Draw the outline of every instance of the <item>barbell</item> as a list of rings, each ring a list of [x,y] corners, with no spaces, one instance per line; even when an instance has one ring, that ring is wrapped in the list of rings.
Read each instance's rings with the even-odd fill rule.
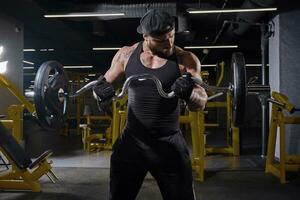
[[[56,61],[47,61],[41,65],[36,75],[33,92],[28,92],[24,94],[27,97],[33,98],[36,110],[36,114],[40,124],[44,127],[55,129],[60,128],[63,126],[66,119],[68,103],[68,98],[74,98],[81,95],[95,86],[103,77],[98,78],[98,80],[91,81],[78,90],[73,94],[68,94],[68,79],[62,65]],[[216,92],[215,94],[209,97],[208,100],[215,98],[225,93],[229,92],[231,96],[232,116],[233,123],[235,126],[239,126],[243,123],[246,103],[246,94],[251,93],[270,92],[270,87],[261,85],[246,85],[246,77],[245,62],[243,54],[239,52],[232,53],[231,66],[231,80],[228,87],[221,87],[211,86],[203,82],[201,78],[192,77],[193,81],[208,91]],[[119,99],[123,97],[132,81],[152,80],[155,84],[160,95],[165,98],[171,98],[175,97],[174,92],[167,93],[162,89],[162,85],[159,79],[157,79],[154,75],[148,74],[141,74],[128,77],[124,83],[121,92],[115,95],[114,99]]]

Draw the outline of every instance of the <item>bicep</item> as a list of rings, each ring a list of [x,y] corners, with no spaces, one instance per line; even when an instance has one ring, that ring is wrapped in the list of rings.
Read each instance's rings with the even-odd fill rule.
[[[200,78],[201,65],[199,60],[196,55],[192,54],[194,53],[189,53],[184,60],[185,60],[185,63],[184,64],[186,72],[192,73],[190,74],[194,77],[196,77]]]
[[[123,72],[123,65],[120,63],[113,63],[110,69],[105,73],[104,77],[105,77],[107,82],[110,83],[114,82],[119,76],[123,74],[124,70]]]
[[[110,69],[105,73],[104,77],[105,77],[107,82],[110,83],[114,82],[118,77],[124,73],[124,63],[121,56],[121,51],[118,51],[114,57],[112,61],[112,63]]]

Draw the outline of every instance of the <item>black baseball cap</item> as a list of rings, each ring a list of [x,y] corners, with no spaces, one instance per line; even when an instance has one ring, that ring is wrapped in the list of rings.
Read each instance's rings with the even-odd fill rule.
[[[137,32],[141,34],[146,34],[152,36],[159,36],[169,32],[174,29],[175,25],[175,21],[173,17],[167,12],[155,9],[151,9],[142,17],[140,21],[140,24],[137,28]]]

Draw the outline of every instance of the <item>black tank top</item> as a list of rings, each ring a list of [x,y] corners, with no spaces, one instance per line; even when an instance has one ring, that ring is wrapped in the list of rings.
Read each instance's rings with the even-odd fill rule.
[[[160,96],[153,81],[149,80],[137,81],[132,82],[128,90],[128,108],[127,121],[125,129],[128,134],[134,134],[137,138],[158,137],[172,135],[179,131],[179,114],[180,114],[178,98],[167,99]],[[126,78],[132,75],[148,73],[156,76],[161,82],[164,90],[167,92],[171,92],[171,86],[180,75],[180,72],[175,53],[169,57],[167,62],[162,67],[154,69],[148,68],[141,63],[140,56],[143,49],[143,42],[140,42],[130,57],[125,69],[125,74]]]

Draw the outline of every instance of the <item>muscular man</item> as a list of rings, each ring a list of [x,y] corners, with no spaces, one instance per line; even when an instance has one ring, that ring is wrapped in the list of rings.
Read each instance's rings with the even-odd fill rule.
[[[132,75],[148,73],[156,76],[162,83],[163,89],[168,92],[174,91],[177,97],[170,99],[165,99],[158,94],[156,87],[152,81],[148,80],[132,82],[128,91],[128,113],[126,125],[121,136],[114,145],[111,159],[110,182],[110,200],[134,200],[141,186],[146,173],[150,172],[157,182],[164,200],[195,200],[193,186],[192,172],[188,149],[179,127],[179,98],[184,99],[187,103],[190,110],[200,110],[204,109],[207,99],[206,91],[201,86],[195,86],[190,76],[199,77],[200,71],[200,63],[197,57],[192,53],[184,50],[174,45],[175,34],[174,25],[174,20],[168,13],[155,10],[149,10],[140,21],[140,25],[137,30],[143,35],[144,40],[129,47],[127,46],[122,48],[117,52],[112,61],[111,67],[105,74],[106,81],[101,84],[101,89],[95,92],[104,98],[109,95],[101,94],[101,90],[105,91],[111,91],[112,86],[110,84],[124,73],[127,78]]]

